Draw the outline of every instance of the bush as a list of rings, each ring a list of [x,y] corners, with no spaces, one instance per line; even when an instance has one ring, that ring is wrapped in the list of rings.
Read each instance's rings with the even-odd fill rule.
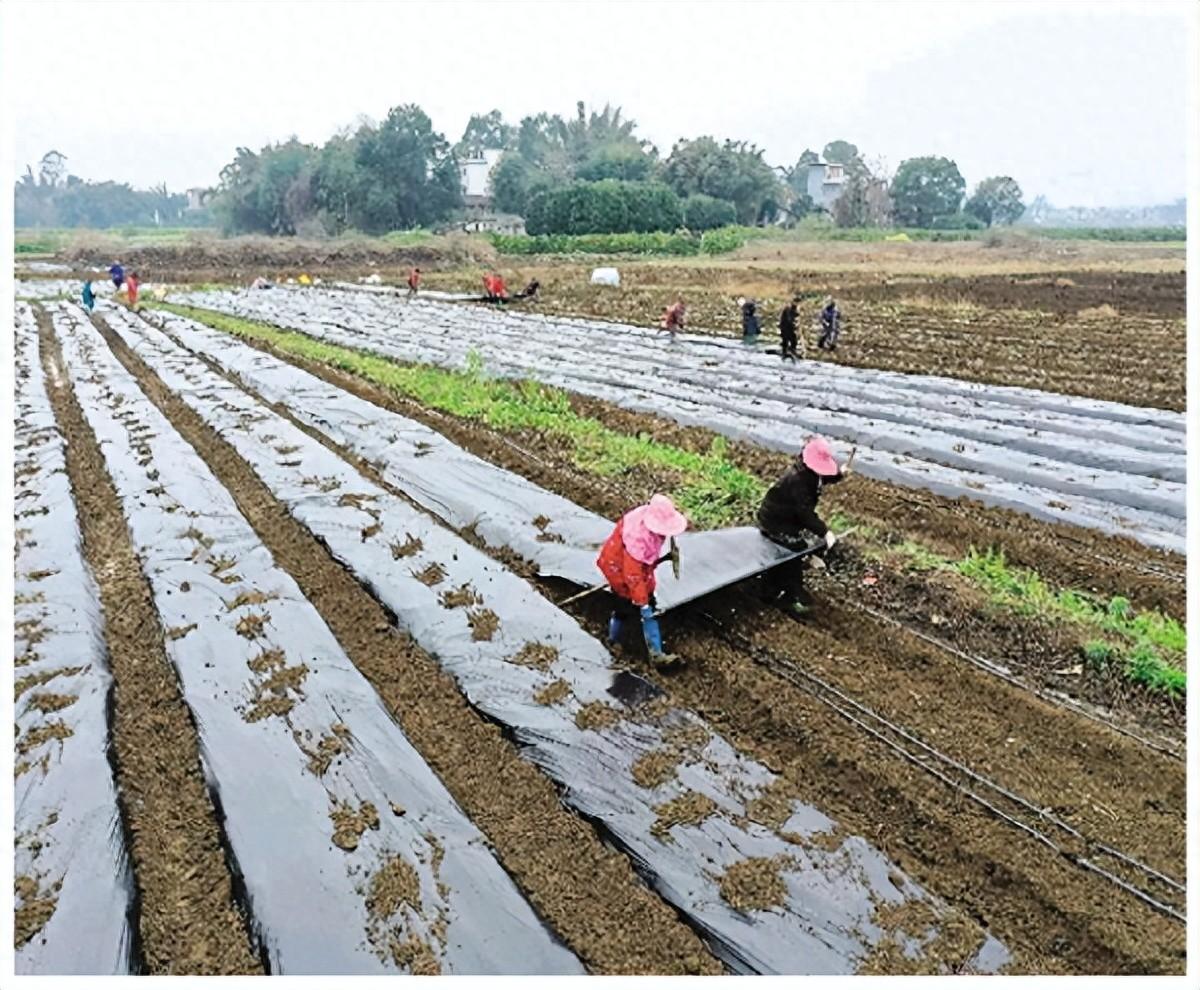
[[[679,233],[652,232],[638,233],[571,235],[561,234],[537,235],[489,235],[490,243],[503,255],[579,254],[606,255],[621,254],[683,256],[695,256],[701,252],[701,238]]]
[[[664,184],[652,182],[626,182],[615,180],[605,180],[597,182],[574,182],[564,188],[544,190],[531,197],[525,219],[530,235],[577,235],[636,232],[643,233],[675,230],[682,222],[682,211],[678,197]]]
[[[987,225],[977,217],[964,212],[934,217],[930,224],[930,229],[937,230],[984,230]]]
[[[720,229],[707,231],[701,237],[701,250],[706,254],[712,255],[729,252],[737,249],[745,243],[745,238],[736,228],[724,227]]]
[[[687,197],[682,204],[684,226],[693,231],[706,231],[733,225],[736,221],[736,207],[730,202],[702,194],[694,194]]]

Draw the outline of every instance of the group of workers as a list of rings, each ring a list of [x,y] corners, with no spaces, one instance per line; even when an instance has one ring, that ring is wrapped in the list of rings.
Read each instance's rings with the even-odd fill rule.
[[[794,557],[767,572],[765,583],[766,600],[802,616],[810,608],[803,589],[804,567],[821,559],[815,552],[832,550],[837,538],[815,510],[824,487],[838,482],[851,473],[854,451],[841,466],[826,439],[811,436],[786,472],[767,491],[757,513],[757,529],[770,541],[793,552],[811,551],[803,557]],[[678,658],[664,650],[655,596],[657,567],[671,558],[662,554],[667,540],[686,531],[687,519],[666,495],[656,494],[648,502],[624,514],[602,547],[596,563],[618,603],[609,619],[608,642],[616,645],[630,616],[639,616],[643,638],[652,663],[664,668],[678,663]],[[818,541],[810,546],[812,536]]]
[[[781,341],[781,359],[796,362],[800,345],[799,329],[799,305],[802,300],[801,295],[795,295],[781,311],[778,324]],[[823,350],[835,350],[841,326],[841,314],[833,297],[827,297],[819,315],[820,331],[816,346]],[[745,344],[755,344],[761,332],[758,303],[753,298],[739,297],[737,301],[741,316],[743,339]],[[682,296],[677,296],[674,302],[666,308],[660,322],[661,329],[668,332],[673,341],[677,333],[685,328],[686,318],[686,307]]]
[[[140,286],[140,277],[136,271],[132,271],[127,274],[120,262],[116,261],[108,270],[111,279],[116,292],[120,293],[124,287],[129,306],[136,310],[138,305],[138,294]],[[92,280],[86,280],[82,288],[81,297],[82,304],[89,313],[94,310],[96,298],[92,285]]]

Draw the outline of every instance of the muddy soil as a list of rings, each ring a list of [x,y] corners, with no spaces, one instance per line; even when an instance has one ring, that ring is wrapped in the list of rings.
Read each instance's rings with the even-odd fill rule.
[[[627,858],[610,850],[589,825],[564,809],[552,784],[503,737],[499,728],[474,712],[436,662],[395,629],[387,612],[274,497],[244,460],[177,397],[97,319],[96,323],[115,352],[152,399],[233,494],[240,509],[281,566],[288,570],[321,614],[350,658],[371,682],[415,746],[493,846],[501,862],[545,920],[595,973],[715,973],[722,969],[695,933],[641,883]]]
[[[147,581],[134,552],[116,492],[106,472],[103,456],[63,371],[61,353],[45,312],[38,310],[49,397],[66,442],[67,469],[78,506],[85,556],[98,582],[104,615],[104,634],[114,683],[111,733],[123,821],[127,827],[138,896],[138,934],[144,970],[159,974],[244,974],[264,972],[249,932],[236,872],[232,873],[218,813],[203,777],[196,730],[163,647],[164,635]]]
[[[675,699],[719,724],[748,751],[782,773],[799,793],[882,846],[935,891],[980,919],[1017,951],[1019,971],[1071,972],[1179,972],[1183,961],[1183,929],[990,817],[940,783],[900,760],[800,689],[715,635],[698,606],[665,620],[672,647],[688,664],[675,675],[650,674]],[[1184,765],[1061,708],[1045,703],[922,642],[839,605],[833,579],[819,592],[816,616],[803,626],[735,591],[707,607],[736,607],[739,632],[776,653],[792,658],[951,755],[1024,795],[1086,833],[1177,877],[1184,870]],[[621,493],[560,466],[563,453],[542,437],[518,436],[521,449],[479,427],[428,413],[429,422],[461,443],[599,511],[620,510]],[[581,603],[580,613],[593,633],[602,636],[608,613],[603,600]],[[949,614],[951,627],[971,624],[955,613],[953,598],[936,605]],[[994,641],[1003,642],[1014,630],[997,629]],[[401,413],[415,414],[407,403],[391,402]],[[1014,643],[1038,642],[1036,637],[1016,635]],[[896,582],[896,594],[905,599],[905,582]],[[912,581],[912,595],[921,594],[921,581]],[[350,382],[361,395],[371,388]],[[565,590],[546,588],[558,598]]]

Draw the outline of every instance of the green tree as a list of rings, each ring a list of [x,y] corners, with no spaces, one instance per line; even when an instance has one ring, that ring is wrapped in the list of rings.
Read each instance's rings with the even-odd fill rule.
[[[459,157],[484,149],[508,149],[514,145],[517,132],[515,128],[505,122],[500,111],[495,109],[485,114],[474,114],[470,117],[460,141],[454,146],[455,155]]]
[[[739,222],[753,224],[776,209],[781,198],[780,182],[773,169],[763,161],[762,151],[746,143],[727,140],[721,144],[708,135],[691,141],[683,140],[675,145],[664,166],[664,179],[681,198],[700,193],[731,202],[735,205]]]
[[[966,203],[964,210],[978,219],[986,226],[1013,224],[1025,211],[1021,187],[1013,178],[1005,176],[994,176],[982,180]]]
[[[684,226],[693,231],[703,231],[718,228],[736,223],[737,215],[735,206],[730,202],[702,194],[693,194],[685,199],[682,205]]]
[[[656,159],[635,143],[625,142],[604,145],[594,150],[576,172],[576,178],[588,181],[599,181],[605,179],[614,179],[626,181],[642,181],[652,178],[656,167]]]
[[[926,156],[907,160],[901,163],[891,184],[890,194],[894,204],[895,218],[900,225],[926,228],[931,226],[936,217],[958,214],[965,190],[965,183],[955,163],[947,158],[935,156]]]
[[[525,215],[526,228],[530,234],[573,234],[643,232],[677,229],[683,214],[678,198],[665,184],[648,182],[624,182],[609,179],[597,182],[576,181],[562,188],[543,190],[530,197]]]
[[[859,149],[852,143],[839,139],[826,144],[823,151],[823,157],[826,162],[842,164],[848,166],[860,159]]]
[[[393,107],[378,130],[363,129],[358,135],[355,161],[363,174],[357,226],[364,231],[377,233],[428,225],[444,220],[462,204],[461,182],[456,161],[444,136],[434,131],[429,117],[415,104]]]

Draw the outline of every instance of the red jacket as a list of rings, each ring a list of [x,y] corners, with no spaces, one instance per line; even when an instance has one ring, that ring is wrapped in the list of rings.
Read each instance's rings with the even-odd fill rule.
[[[128,300],[131,305],[136,304],[139,286],[139,281],[136,276],[131,274],[126,280],[128,296]]]
[[[665,310],[661,326],[665,329],[672,329],[683,328],[685,319],[685,308],[683,304],[675,303]]]
[[[412,289],[417,289],[421,280],[421,274],[415,270],[412,270],[408,278],[408,284]]]
[[[614,593],[638,606],[646,606],[656,587],[654,565],[642,563],[627,552],[623,540],[623,518],[604,544],[597,559],[597,564]]]

